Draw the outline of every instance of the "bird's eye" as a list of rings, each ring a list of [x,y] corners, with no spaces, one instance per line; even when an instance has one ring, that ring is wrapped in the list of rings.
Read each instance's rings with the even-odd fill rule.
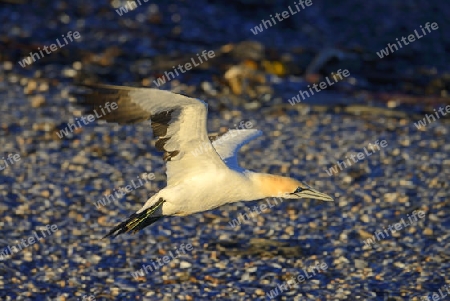
[[[298,186],[294,193],[299,193],[303,191],[303,188],[299,187]]]

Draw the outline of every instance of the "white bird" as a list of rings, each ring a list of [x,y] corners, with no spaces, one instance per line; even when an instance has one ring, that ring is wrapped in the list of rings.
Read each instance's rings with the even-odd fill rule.
[[[133,123],[150,119],[154,137],[159,137],[155,145],[158,150],[163,151],[167,169],[167,186],[148,199],[143,207],[112,229],[105,237],[117,235],[128,232],[136,232],[164,217],[173,216],[184,216],[216,208],[225,204],[241,201],[249,201],[272,197],[280,197],[288,199],[308,198],[326,201],[333,201],[332,197],[313,189],[309,186],[292,178],[262,173],[251,172],[238,166],[237,153],[243,144],[261,135],[261,131],[254,129],[231,130],[211,143],[207,133],[207,104],[200,100],[158,89],[102,85],[97,85],[93,91],[87,94],[81,104],[89,106],[91,110],[102,110],[105,114],[100,117],[108,122],[123,124]],[[105,111],[109,106],[117,109]]]

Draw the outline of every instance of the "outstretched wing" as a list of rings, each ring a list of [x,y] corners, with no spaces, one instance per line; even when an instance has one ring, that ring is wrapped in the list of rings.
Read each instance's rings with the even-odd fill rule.
[[[95,111],[97,116],[104,120],[121,124],[134,123],[150,119],[154,137],[159,137],[155,145],[157,149],[164,152],[164,159],[167,163],[167,177],[168,185],[175,184],[185,178],[200,173],[206,169],[226,168],[225,164],[212,146],[207,134],[206,124],[207,118],[207,105],[200,100],[163,90],[147,88],[137,88],[121,86],[99,85],[93,87],[93,91],[85,95],[80,104],[90,107],[91,112]],[[203,146],[202,156],[193,155],[199,144]],[[106,107],[116,107],[113,103],[117,103],[117,108],[113,110]]]
[[[247,143],[252,140],[262,135],[262,133],[260,130],[252,129],[243,129],[239,130],[230,130],[223,135],[216,139],[212,144],[216,151],[229,168],[238,171],[244,170],[239,166],[237,158],[237,154],[240,148]]]

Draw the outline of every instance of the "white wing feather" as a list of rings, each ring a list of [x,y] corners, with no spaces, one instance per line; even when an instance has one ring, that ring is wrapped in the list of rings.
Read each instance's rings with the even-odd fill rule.
[[[247,143],[252,140],[262,135],[262,131],[255,129],[242,129],[240,130],[230,130],[226,133],[215,140],[212,144],[216,151],[229,168],[239,171],[244,170],[238,165],[237,155],[240,148]]]
[[[157,148],[165,151],[168,155],[167,164],[167,179],[168,185],[175,185],[187,178],[201,174],[205,170],[227,168],[213,147],[208,137],[206,125],[207,121],[207,104],[200,100],[163,90],[148,88],[137,88],[120,86],[98,85],[98,89],[92,94],[88,96],[87,103],[96,106],[103,106],[108,102],[117,102],[118,106],[117,110],[111,112],[102,117],[109,122],[127,123],[149,119],[152,121],[152,127],[155,134],[155,126],[161,129],[157,134],[159,138],[156,144]],[[202,156],[196,156],[195,152],[199,145],[203,145]],[[164,115],[155,119],[151,117],[160,114]]]

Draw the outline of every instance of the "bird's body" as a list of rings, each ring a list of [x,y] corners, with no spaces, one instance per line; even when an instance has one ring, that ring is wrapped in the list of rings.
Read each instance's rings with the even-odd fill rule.
[[[294,199],[306,197],[329,201],[334,199],[292,178],[252,172],[242,169],[237,162],[237,153],[242,145],[260,135],[260,131],[253,129],[232,130],[211,143],[206,132],[207,105],[199,100],[157,89],[137,88],[101,85],[92,93],[87,94],[83,104],[94,110],[101,109],[103,113],[105,108],[114,103],[117,108],[100,117],[109,122],[116,122],[122,124],[133,123],[150,119],[153,133],[158,139],[155,145],[158,150],[164,151],[164,159],[167,163],[167,186],[148,199],[144,206],[109,232],[107,236],[115,236],[130,231],[135,232],[155,222],[162,217],[171,216],[184,216],[216,208],[228,203],[261,199],[267,197],[280,197]]]
[[[176,215],[182,216],[204,211],[216,208],[225,204],[249,199],[254,189],[252,183],[246,175],[230,170],[222,169],[199,174],[189,178],[184,181],[174,186],[164,188],[160,191],[148,202],[149,204],[160,198],[168,201],[162,206],[162,214],[167,216]],[[235,185],[224,185],[227,183],[235,183]]]

